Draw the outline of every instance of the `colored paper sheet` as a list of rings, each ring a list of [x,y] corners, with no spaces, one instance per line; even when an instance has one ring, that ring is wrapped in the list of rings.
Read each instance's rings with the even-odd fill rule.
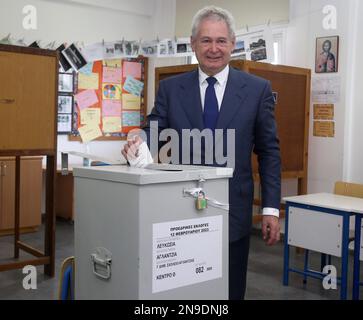
[[[87,142],[95,139],[103,135],[100,129],[99,125],[95,124],[89,124],[91,125],[86,125],[79,128],[78,130],[80,135],[83,142]]]
[[[109,67],[120,68],[121,68],[122,63],[121,59],[106,59],[108,60],[103,60],[103,66]]]
[[[136,96],[140,96],[143,89],[144,83],[130,76],[127,76],[126,80],[123,86],[123,89]]]
[[[109,67],[104,67],[103,70],[103,82],[114,83],[121,83],[121,81],[122,73],[121,68]]]
[[[125,78],[128,76],[130,76],[137,79],[141,79],[142,68],[142,64],[137,62],[124,61],[123,66],[123,77]]]
[[[119,100],[103,100],[102,105],[102,116],[105,117],[119,116],[120,118],[121,112],[121,101]]]
[[[140,126],[140,112],[132,111],[126,111],[122,113],[122,123],[124,127],[127,126]]]
[[[89,62],[89,63],[80,69],[79,72],[80,73],[87,75],[91,75],[92,74],[93,66],[93,62]]]
[[[100,124],[101,116],[101,109],[99,108],[86,108],[81,111],[81,124],[84,125],[89,125],[96,124],[96,125]]]
[[[123,109],[140,110],[141,104],[141,98],[138,96],[137,96],[130,94],[123,94],[122,97],[122,105]]]
[[[121,86],[122,85],[113,83],[114,84],[108,83],[110,84],[103,84],[102,87],[102,91],[103,99],[118,100],[122,99],[121,98]]]
[[[78,106],[80,110],[82,110],[95,104],[98,102],[98,98],[96,92],[93,90],[85,90],[75,95],[75,98]]]
[[[99,87],[99,75],[96,73],[92,73],[89,75],[81,73],[79,73],[78,76],[78,88],[81,89],[92,89],[97,90]]]
[[[121,116],[117,116],[119,117],[104,117],[103,120],[103,130],[105,133],[120,132],[121,132],[122,127],[121,124]]]

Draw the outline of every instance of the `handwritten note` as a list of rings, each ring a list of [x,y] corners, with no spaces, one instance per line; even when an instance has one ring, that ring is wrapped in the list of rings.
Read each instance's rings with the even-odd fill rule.
[[[88,75],[87,74],[79,73],[78,76],[78,88],[81,89],[92,89],[97,90],[99,86],[99,75],[96,73],[92,73]]]
[[[83,142],[87,142],[95,139],[103,135],[99,126],[99,125],[94,124],[90,124],[80,127],[78,130],[80,135]]]
[[[107,133],[118,132],[120,132],[122,128],[121,123],[121,118],[120,116],[118,117],[104,117],[103,120],[103,131]]]
[[[86,108],[81,111],[81,124],[83,125],[92,124],[96,124],[96,125],[100,124],[101,116],[101,109],[99,108]]]
[[[97,103],[98,103],[98,99],[97,95],[94,90],[85,90],[75,95],[75,98],[78,106],[80,110],[82,110]]]
[[[93,68],[93,62],[90,62],[88,63],[83,67],[79,70],[79,74],[80,73],[87,75],[91,75]]]
[[[103,82],[114,83],[121,83],[121,81],[122,73],[121,68],[108,67],[104,67],[103,70]]]
[[[119,100],[103,100],[102,107],[102,116],[105,117],[120,116],[121,114],[121,101]]]
[[[103,66],[110,67],[120,68],[122,64],[121,61],[121,59],[106,59],[108,60],[103,60]]]
[[[136,96],[140,96],[143,89],[144,83],[130,76],[128,76],[124,84],[123,89]]]
[[[140,112],[131,111],[127,111],[122,113],[122,122],[123,126],[140,126]]]
[[[124,61],[123,66],[123,78],[125,78],[128,76],[130,76],[137,79],[141,79],[142,68],[142,64],[137,62]]]
[[[125,92],[122,96],[122,103],[123,109],[136,110],[140,110],[141,104],[141,98],[137,96],[135,96],[131,94],[125,94]]]

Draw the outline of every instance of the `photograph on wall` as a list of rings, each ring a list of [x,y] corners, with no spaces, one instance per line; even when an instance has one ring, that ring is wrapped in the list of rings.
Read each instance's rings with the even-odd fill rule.
[[[71,133],[72,129],[72,114],[58,114],[58,133],[65,133],[63,134]]]
[[[240,55],[244,53],[245,51],[245,40],[237,37],[236,40],[235,44],[235,48],[232,52],[232,57]]]
[[[58,91],[61,92],[73,93],[73,74],[60,73],[59,75],[58,82]]]
[[[63,55],[71,65],[74,70],[77,71],[87,64],[87,62],[80,51],[76,46],[75,44],[72,44],[61,52]]]
[[[262,36],[260,37],[254,37],[250,39],[250,43],[249,48],[250,50],[251,60],[254,61],[266,60],[267,58],[266,43],[265,38],[264,40]]]
[[[153,56],[157,54],[158,48],[158,42],[156,41],[144,41],[146,42],[142,42],[141,47],[141,51],[142,55],[147,56]]]
[[[188,56],[193,55],[192,46],[191,48],[190,38],[178,38],[176,44],[176,52],[177,56]]]
[[[73,96],[69,95],[59,95],[58,98],[58,113],[72,113],[73,105]]]
[[[339,36],[331,36],[329,37],[318,37],[316,40],[316,47],[315,70],[316,73],[323,73],[338,72],[338,62],[339,40]]]
[[[168,42],[167,40],[163,40],[158,43],[158,57],[163,56],[169,55],[168,50]]]

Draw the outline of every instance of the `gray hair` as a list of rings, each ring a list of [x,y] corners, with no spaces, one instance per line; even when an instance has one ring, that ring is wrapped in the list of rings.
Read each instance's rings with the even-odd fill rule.
[[[202,20],[207,19],[214,19],[218,21],[224,21],[226,24],[228,28],[230,37],[234,39],[235,35],[234,19],[231,13],[228,11],[219,7],[213,6],[207,6],[198,11],[194,17],[193,16],[192,25],[192,37],[196,37],[199,26]]]

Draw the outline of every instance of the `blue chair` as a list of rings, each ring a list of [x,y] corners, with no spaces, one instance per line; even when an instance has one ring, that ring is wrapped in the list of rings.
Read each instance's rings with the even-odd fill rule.
[[[73,256],[65,259],[62,264],[60,273],[59,284],[59,293],[58,291],[59,300],[74,300],[74,287],[75,265],[75,260]]]

